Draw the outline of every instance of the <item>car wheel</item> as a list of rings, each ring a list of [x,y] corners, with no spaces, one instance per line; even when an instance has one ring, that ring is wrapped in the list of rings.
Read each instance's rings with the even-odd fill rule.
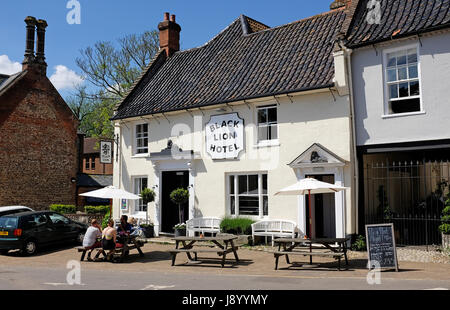
[[[29,241],[26,241],[22,249],[22,253],[26,255],[32,255],[36,253],[37,251],[37,245],[36,241],[32,240],[27,240]]]
[[[6,255],[9,251],[10,250],[0,250],[0,255]]]

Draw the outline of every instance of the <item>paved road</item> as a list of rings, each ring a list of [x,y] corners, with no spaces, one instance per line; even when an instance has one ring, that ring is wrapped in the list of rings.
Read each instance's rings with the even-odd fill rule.
[[[192,289],[203,290],[299,290],[316,289],[320,290],[331,289],[359,290],[363,289],[376,290],[381,289],[386,290],[409,289],[450,289],[450,282],[445,280],[413,279],[381,279],[381,284],[368,285],[366,277],[330,277],[286,276],[270,277],[264,276],[212,274],[201,273],[197,274],[193,273],[151,271],[137,272],[110,270],[81,270],[80,275],[81,285],[69,285],[66,280],[69,269],[56,268],[36,267],[2,266],[0,270],[0,290],[16,289],[61,290],[84,290],[109,289],[118,290],[122,289],[139,290],[187,290]],[[75,280],[76,276],[72,273],[70,279]],[[109,287],[104,287],[107,282]]]

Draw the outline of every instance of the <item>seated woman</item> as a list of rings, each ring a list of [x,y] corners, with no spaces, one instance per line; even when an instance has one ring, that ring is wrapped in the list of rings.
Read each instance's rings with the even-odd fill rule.
[[[115,248],[116,248],[116,244],[117,232],[115,228],[114,227],[114,221],[115,220],[111,219],[108,222],[108,227],[105,228],[102,233],[102,246],[103,250],[109,250],[108,254],[107,255],[107,260],[112,260]]]

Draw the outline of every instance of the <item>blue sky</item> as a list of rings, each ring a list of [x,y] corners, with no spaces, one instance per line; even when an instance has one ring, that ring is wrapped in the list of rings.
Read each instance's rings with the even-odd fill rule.
[[[66,6],[69,0],[2,0],[2,8],[0,12],[0,71],[14,71],[22,61],[25,47],[25,27],[24,18],[29,15],[48,21],[46,40],[46,55],[48,66],[48,76],[59,77],[58,87],[64,96],[70,91],[70,83],[76,81],[79,73],[75,60],[80,54],[79,50],[91,45],[100,40],[114,40],[124,35],[156,29],[165,11],[176,15],[176,19],[181,27],[181,48],[186,49],[202,45],[226,27],[242,13],[271,26],[277,26],[327,11],[332,0],[229,0],[225,1],[187,0],[156,1],[152,0],[78,0],[81,6],[81,24],[67,24],[66,17],[70,10]]]

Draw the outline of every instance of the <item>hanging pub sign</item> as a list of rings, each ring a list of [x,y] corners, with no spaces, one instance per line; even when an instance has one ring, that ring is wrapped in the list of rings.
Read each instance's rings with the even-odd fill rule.
[[[211,116],[210,121],[205,125],[206,143],[206,152],[214,159],[232,159],[237,158],[239,154],[244,148],[244,120],[239,117],[237,113],[230,113],[228,114],[217,115]]]
[[[108,164],[112,163],[112,142],[110,141],[101,141],[100,144],[100,163]]]

